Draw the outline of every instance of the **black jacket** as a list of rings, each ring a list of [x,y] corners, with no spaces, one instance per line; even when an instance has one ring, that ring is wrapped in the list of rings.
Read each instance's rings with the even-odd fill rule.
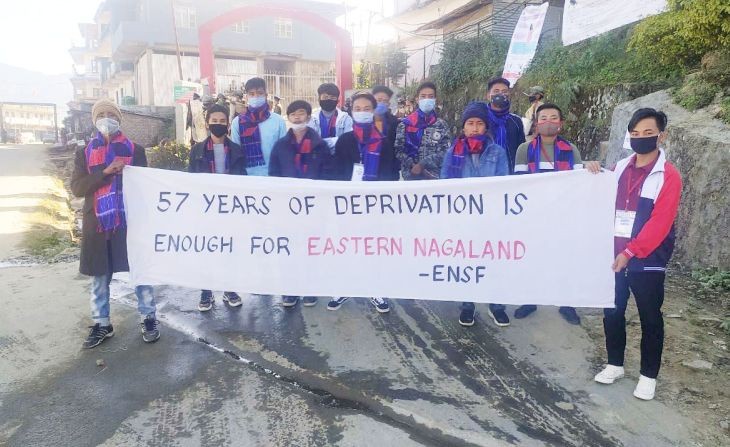
[[[339,138],[336,144],[335,149],[333,175],[333,179],[338,180],[348,181],[352,179],[353,165],[356,163],[361,163],[361,156],[357,140],[353,131],[342,134]],[[387,137],[383,141],[380,156],[378,179],[379,181],[398,180],[397,172],[394,168],[394,163],[396,162],[393,144]]]
[[[98,232],[98,220],[94,209],[95,193],[98,189],[110,183],[114,176],[105,175],[100,171],[88,173],[85,147],[81,147],[76,151],[74,169],[70,184],[72,193],[77,197],[84,197],[82,212],[82,234],[80,248],[80,273],[91,276],[99,276],[109,273],[129,271],[126,240],[126,226],[110,233]],[[132,165],[146,167],[147,163],[145,149],[134,143],[134,149]]]
[[[275,143],[271,153],[269,167],[269,176],[276,177],[285,177],[319,179],[331,179],[332,159],[328,145],[318,134],[315,130],[308,127],[306,137],[310,139],[312,143],[311,153],[307,157],[308,170],[304,175],[300,175],[296,168],[295,161],[296,150],[292,142],[295,138],[292,130],[289,130],[285,136]]]
[[[195,144],[191,150],[188,171],[192,173],[211,173],[209,163],[205,156],[207,145],[211,137],[208,137],[205,141]],[[226,144],[228,144],[230,161],[229,166],[229,173],[235,175],[246,175],[247,157],[240,146],[226,137]]]

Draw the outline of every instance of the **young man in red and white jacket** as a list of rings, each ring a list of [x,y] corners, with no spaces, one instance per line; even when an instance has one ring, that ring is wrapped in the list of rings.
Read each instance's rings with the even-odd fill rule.
[[[665,152],[657,147],[666,139],[667,116],[663,113],[650,108],[636,110],[627,126],[631,136],[631,146],[635,154],[618,162],[615,173],[618,184],[616,203],[615,230],[615,259],[612,267],[615,273],[615,308],[604,310],[604,325],[608,363],[604,370],[595,376],[595,382],[610,384],[624,376],[624,354],[626,342],[625,313],[630,293],[633,293],[640,316],[642,332],[641,347],[641,375],[634,392],[635,397],[646,400],[653,399],[660,365],[664,339],[664,325],[661,310],[664,297],[664,283],[666,267],[673,250],[675,237],[674,222],[678,209],[682,186],[681,178],[676,168],[666,160]]]

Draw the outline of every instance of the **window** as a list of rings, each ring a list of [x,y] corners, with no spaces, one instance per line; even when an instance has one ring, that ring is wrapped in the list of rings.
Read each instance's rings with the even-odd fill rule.
[[[97,73],[98,71],[98,62],[96,59],[92,59],[91,62],[91,73]]]
[[[284,18],[278,18],[275,22],[276,36],[279,38],[292,39],[292,20]]]
[[[242,21],[235,24],[234,25],[233,30],[235,33],[244,34],[249,34],[250,30],[249,22],[247,21]]]
[[[195,8],[184,6],[175,6],[174,11],[176,24],[178,28],[182,28],[193,29],[197,27],[197,19],[196,12]]]

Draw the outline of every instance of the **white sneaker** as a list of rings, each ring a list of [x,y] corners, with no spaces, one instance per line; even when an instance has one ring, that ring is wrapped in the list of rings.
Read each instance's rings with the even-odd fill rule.
[[[656,379],[649,378],[642,375],[641,374],[636,387],[633,393],[634,397],[644,400],[651,400],[655,397],[656,383]]]
[[[612,365],[608,364],[602,371],[595,375],[594,380],[599,383],[606,384],[611,384],[620,378],[624,377],[624,367]]]

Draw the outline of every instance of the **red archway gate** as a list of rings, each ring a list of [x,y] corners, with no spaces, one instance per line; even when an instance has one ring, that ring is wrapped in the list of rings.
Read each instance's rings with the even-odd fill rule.
[[[211,93],[216,93],[215,64],[212,39],[216,32],[244,20],[260,17],[281,17],[303,22],[314,27],[334,40],[336,47],[336,58],[335,63],[337,84],[342,92],[352,88],[352,45],[349,33],[321,16],[298,7],[276,3],[267,3],[240,7],[219,16],[199,26],[199,35],[200,67],[201,79],[207,79]]]

